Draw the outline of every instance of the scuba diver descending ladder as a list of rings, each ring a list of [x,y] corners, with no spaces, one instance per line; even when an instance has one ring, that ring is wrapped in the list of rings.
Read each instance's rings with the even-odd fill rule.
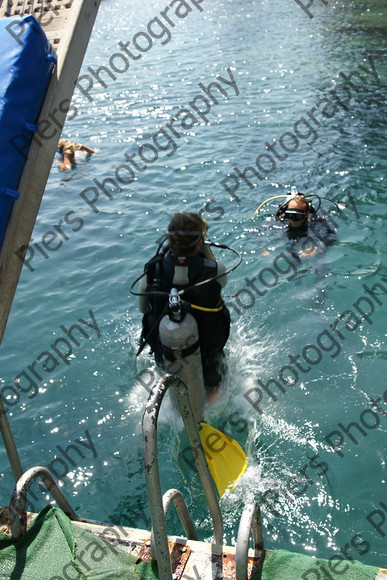
[[[203,409],[205,401],[210,402],[217,397],[221,381],[227,369],[223,348],[229,336],[230,316],[219,291],[226,284],[227,274],[241,264],[241,256],[237,251],[225,245],[206,242],[208,225],[197,213],[179,213],[174,215],[154,257],[145,265],[144,272],[133,282],[130,291],[139,297],[139,306],[143,314],[143,328],[138,355],[147,343],[154,353],[156,365],[166,372],[178,375],[186,384],[194,416],[200,427],[200,436],[210,470],[220,495],[241,476],[248,466],[246,456],[239,444],[228,436],[215,429],[203,421]],[[216,261],[210,246],[229,250],[238,255],[238,262],[227,270],[221,262]],[[139,293],[132,289],[140,281]]]

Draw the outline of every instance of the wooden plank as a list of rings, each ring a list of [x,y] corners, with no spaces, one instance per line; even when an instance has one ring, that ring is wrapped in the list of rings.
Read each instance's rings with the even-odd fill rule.
[[[24,255],[30,239],[62,129],[66,115],[65,110],[71,99],[101,0],[3,0],[0,7],[0,17],[10,17],[32,13],[42,26],[57,51],[58,62],[53,74],[39,117],[38,124],[43,121],[50,121],[51,126],[47,131],[44,140],[33,140],[30,149],[18,187],[20,197],[14,203],[0,255],[0,344],[2,340],[16,290],[22,266],[22,260],[14,253],[24,246]],[[55,116],[55,123],[50,115]]]

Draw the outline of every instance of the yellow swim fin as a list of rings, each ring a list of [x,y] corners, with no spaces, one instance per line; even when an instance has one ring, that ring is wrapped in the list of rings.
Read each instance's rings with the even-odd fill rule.
[[[241,447],[235,440],[204,422],[200,422],[200,428],[199,433],[211,474],[221,497],[228,487],[232,490],[235,486],[238,479],[246,470],[248,464],[246,455]]]

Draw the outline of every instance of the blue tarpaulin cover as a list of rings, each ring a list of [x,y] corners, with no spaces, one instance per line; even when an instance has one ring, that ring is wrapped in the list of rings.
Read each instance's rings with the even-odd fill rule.
[[[41,27],[32,15],[21,18],[0,18],[0,49],[1,53],[0,64],[0,246],[2,242],[13,203],[18,196],[17,188],[29,150],[38,117],[56,61],[55,52]]]

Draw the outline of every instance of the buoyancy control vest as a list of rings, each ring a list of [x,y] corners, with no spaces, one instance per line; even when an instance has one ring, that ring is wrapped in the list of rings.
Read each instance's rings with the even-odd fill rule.
[[[194,317],[198,326],[200,347],[203,355],[221,351],[228,339],[230,327],[230,314],[221,297],[221,286],[217,280],[211,280],[205,284],[193,288],[182,295],[182,300],[191,305],[190,312]],[[180,290],[205,280],[215,277],[218,273],[218,267],[216,261],[207,259],[201,254],[185,254],[176,256],[169,251],[165,256],[161,254],[156,255],[146,264],[144,269],[147,273],[147,292],[154,290],[169,292],[173,288]],[[154,354],[162,354],[158,333],[159,323],[163,315],[167,311],[168,301],[168,296],[150,295],[143,318],[142,340],[149,344]],[[214,311],[205,311],[194,308],[196,306],[211,309],[217,309]]]

